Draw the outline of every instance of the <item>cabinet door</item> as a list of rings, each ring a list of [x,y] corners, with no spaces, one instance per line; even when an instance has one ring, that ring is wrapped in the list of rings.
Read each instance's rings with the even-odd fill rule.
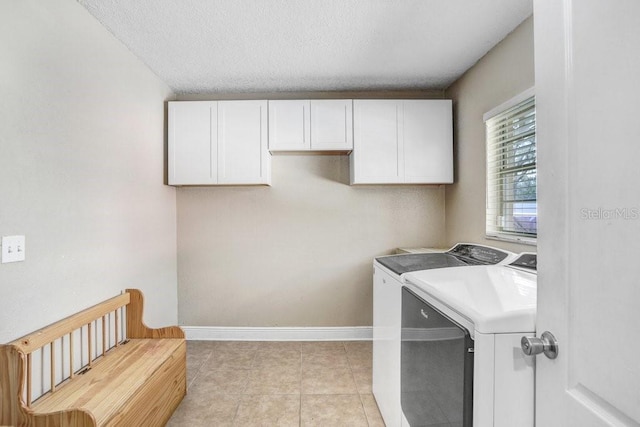
[[[311,150],[320,151],[343,150],[352,150],[353,146],[353,113],[352,100],[310,100],[311,116]]]
[[[401,144],[402,136],[402,123],[399,119],[402,114],[402,101],[392,100],[354,100],[354,149],[350,156],[351,168],[351,184],[397,183],[402,182],[404,172],[402,169],[404,163],[400,161],[403,157]]]
[[[451,100],[405,100],[403,109],[404,183],[453,183],[452,124],[452,105]]]
[[[217,176],[216,123],[217,119],[216,102],[203,102],[170,102],[168,114],[169,125],[168,148],[168,185],[204,185],[217,183]]]
[[[268,143],[270,151],[301,151],[310,149],[310,100],[280,100],[272,101],[268,101],[269,121],[269,139]]]
[[[267,144],[267,101],[218,101],[218,184],[270,184],[270,157]]]

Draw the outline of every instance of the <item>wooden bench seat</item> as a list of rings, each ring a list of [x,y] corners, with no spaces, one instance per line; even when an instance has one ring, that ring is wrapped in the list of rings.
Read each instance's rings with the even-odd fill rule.
[[[5,345],[0,345],[0,426],[27,426],[34,427],[161,426],[165,424],[186,393],[186,344],[183,331],[175,326],[156,329],[148,328],[142,321],[142,294],[133,289]],[[35,362],[40,376],[32,379]],[[33,388],[45,383],[42,391]]]
[[[43,414],[62,411],[72,408],[82,409],[92,414],[98,426],[117,425],[127,425],[131,426],[150,425],[160,403],[173,409],[180,403],[181,397],[176,400],[171,397],[184,396],[186,379],[180,373],[180,364],[186,353],[185,341],[168,339],[133,339],[125,344],[111,350],[86,373],[75,378],[55,393],[46,395],[32,404],[33,414]],[[122,409],[128,406],[137,406],[139,412],[132,414]],[[158,399],[157,394],[166,389],[172,390],[166,398]],[[146,402],[138,406],[137,401]],[[154,385],[148,381],[152,377]]]

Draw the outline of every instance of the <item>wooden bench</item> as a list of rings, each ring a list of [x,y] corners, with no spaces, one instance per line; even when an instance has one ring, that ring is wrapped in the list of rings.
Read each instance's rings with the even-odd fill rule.
[[[163,426],[186,394],[186,345],[183,331],[177,326],[150,330],[142,321],[143,297],[140,291],[128,288],[124,293],[5,345],[0,345],[0,426],[23,426],[46,427],[69,426]]]

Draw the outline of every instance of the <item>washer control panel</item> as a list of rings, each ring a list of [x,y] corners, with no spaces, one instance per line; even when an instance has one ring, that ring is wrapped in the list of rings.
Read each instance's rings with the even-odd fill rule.
[[[522,268],[529,270],[537,271],[537,253],[523,253],[515,260],[508,265],[512,266]]]
[[[508,253],[494,248],[483,246],[468,244],[458,244],[447,252],[453,255],[459,256],[473,260],[479,261],[484,264],[497,264],[504,260],[510,254]]]

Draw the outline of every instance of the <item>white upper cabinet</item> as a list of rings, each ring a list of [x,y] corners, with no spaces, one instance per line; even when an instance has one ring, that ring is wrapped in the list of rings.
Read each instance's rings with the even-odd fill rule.
[[[450,100],[354,100],[354,149],[350,157],[351,184],[386,184],[413,183],[432,184],[453,182],[452,121],[452,105]]]
[[[403,100],[404,168],[404,183],[453,183],[453,147],[452,100]]]
[[[354,150],[350,156],[351,184],[364,183],[401,183],[403,178],[403,166],[401,149],[402,129],[402,121],[398,119],[402,114],[402,101],[390,100],[354,100]]]
[[[268,101],[269,115],[269,151],[302,151],[310,149],[310,100],[280,100],[272,101]]]
[[[227,185],[270,184],[270,156],[267,145],[267,101],[182,101],[169,103],[169,136],[168,147],[169,185]]]
[[[350,151],[353,147],[353,123],[352,100],[281,100],[269,101],[269,151]]]
[[[270,155],[268,151],[267,132],[267,101],[218,101],[218,125],[217,129],[218,151],[218,184],[270,184]]]
[[[351,184],[400,184],[407,183],[436,184],[453,182],[452,125],[452,104],[450,100],[278,100],[198,101],[169,103],[169,185],[235,185],[270,184],[271,170],[270,151],[351,151],[350,160]]]
[[[352,107],[353,101],[349,99],[347,100],[310,100],[311,118],[311,149],[320,151],[327,150],[349,151],[353,149],[353,114]]]
[[[169,131],[168,140],[168,181],[170,185],[208,185],[217,183],[217,150],[214,142],[212,145],[212,131],[215,132],[217,119],[217,102],[170,102],[168,108]]]

